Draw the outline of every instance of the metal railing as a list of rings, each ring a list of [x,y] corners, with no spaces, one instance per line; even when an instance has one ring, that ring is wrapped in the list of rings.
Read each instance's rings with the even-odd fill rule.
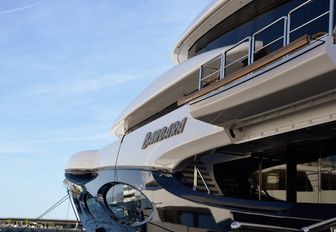
[[[291,33],[292,33],[308,25],[325,16],[329,15],[329,24],[328,31],[330,35],[332,34],[333,26],[333,16],[334,0],[329,0],[329,9],[316,17],[313,18],[298,26],[294,28],[292,28],[292,24],[291,23],[294,12],[295,13],[301,10],[305,7],[317,0],[309,0],[293,9],[288,13],[287,32],[287,44],[290,43],[290,39]]]
[[[200,89],[210,84],[214,81],[218,79],[221,79],[223,75],[221,72],[223,63],[222,61],[223,59],[223,54],[222,54],[218,56],[209,61],[201,66],[199,72],[199,89]]]
[[[208,194],[212,193],[211,192],[202,174],[199,169],[195,166],[194,167],[194,175],[193,186],[193,190],[197,190],[198,182],[198,176],[200,177],[203,184],[206,189]]]
[[[223,57],[223,69],[222,74],[223,72],[223,79],[224,77],[226,72],[226,68],[227,69],[237,63],[247,59],[247,65],[250,65],[251,63],[251,43],[252,39],[251,36],[250,36],[243,39],[235,44],[230,48],[225,51]],[[226,64],[228,60],[227,57],[230,52],[235,54],[235,50],[243,50],[245,46],[246,43],[247,47],[246,55],[244,55],[232,61],[228,64]]]
[[[283,40],[282,46],[285,46],[287,42],[286,39],[286,33],[287,17],[285,16],[282,17],[274,21],[270,24],[256,32],[252,35],[251,50],[252,50],[251,55],[251,63],[255,62],[254,61],[255,54],[263,49],[264,49],[272,45],[281,40]],[[257,50],[255,45],[257,36],[268,31],[269,29],[278,25],[279,24],[283,24],[283,31],[280,37],[275,38],[275,39],[259,48],[258,47]]]
[[[251,36],[249,36],[236,43],[216,57],[202,65],[199,70],[199,90],[221,79],[225,79],[227,75],[247,65],[254,63],[257,57],[256,56],[260,51],[269,47],[282,40],[281,48],[287,45],[291,42],[292,37],[292,33],[296,32],[314,22],[325,17],[329,17],[326,35],[332,35],[334,27],[334,0],[329,0],[329,9],[315,17],[295,27],[293,27],[292,21],[295,20],[294,14],[309,6],[310,4],[320,0],[307,0],[307,1],[288,12],[287,16],[282,16],[256,32]],[[279,25],[284,27],[281,35],[275,38],[271,41],[261,45],[262,46],[256,46],[258,36]],[[228,60],[234,56],[234,54],[238,54],[243,53],[245,54],[233,60]],[[215,62],[217,64],[213,67],[210,66]]]

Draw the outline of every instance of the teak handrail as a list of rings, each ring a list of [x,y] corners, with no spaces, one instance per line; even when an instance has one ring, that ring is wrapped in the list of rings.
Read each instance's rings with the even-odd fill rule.
[[[249,65],[238,70],[230,74],[224,78],[212,84],[207,86],[200,90],[177,101],[178,106],[182,105],[193,100],[197,98],[213,91],[223,86],[243,77],[244,76],[263,67],[288,54],[296,50],[301,48],[309,43],[309,39],[308,35],[304,35],[287,45],[271,53]]]

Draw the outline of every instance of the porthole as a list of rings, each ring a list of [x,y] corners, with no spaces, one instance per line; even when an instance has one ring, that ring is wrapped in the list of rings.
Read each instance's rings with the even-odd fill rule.
[[[151,219],[153,212],[153,208],[151,203],[144,194],[135,188],[129,185],[122,183],[114,183],[108,185],[109,187],[104,193],[104,203],[105,205],[117,220],[119,223],[134,226],[138,226],[143,224],[147,222]]]

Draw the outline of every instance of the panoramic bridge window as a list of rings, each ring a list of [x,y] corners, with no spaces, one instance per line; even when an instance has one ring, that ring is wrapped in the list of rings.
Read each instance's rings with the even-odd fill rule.
[[[116,184],[111,187],[107,192],[105,198],[109,208],[112,212],[120,221],[120,223],[126,224],[134,226],[140,225],[146,222],[151,218],[153,211],[152,205],[145,195],[138,190],[129,185],[119,183],[121,184]]]

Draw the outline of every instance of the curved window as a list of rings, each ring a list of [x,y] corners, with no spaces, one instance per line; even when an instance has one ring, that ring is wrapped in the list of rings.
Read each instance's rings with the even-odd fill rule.
[[[108,209],[112,212],[114,217],[118,219],[120,223],[129,225],[133,226],[137,226],[141,225],[145,223],[151,219],[153,213],[153,209],[152,205],[145,195],[138,190],[131,186],[123,183],[116,183],[109,186],[111,186],[106,192],[104,197],[105,203]]]

